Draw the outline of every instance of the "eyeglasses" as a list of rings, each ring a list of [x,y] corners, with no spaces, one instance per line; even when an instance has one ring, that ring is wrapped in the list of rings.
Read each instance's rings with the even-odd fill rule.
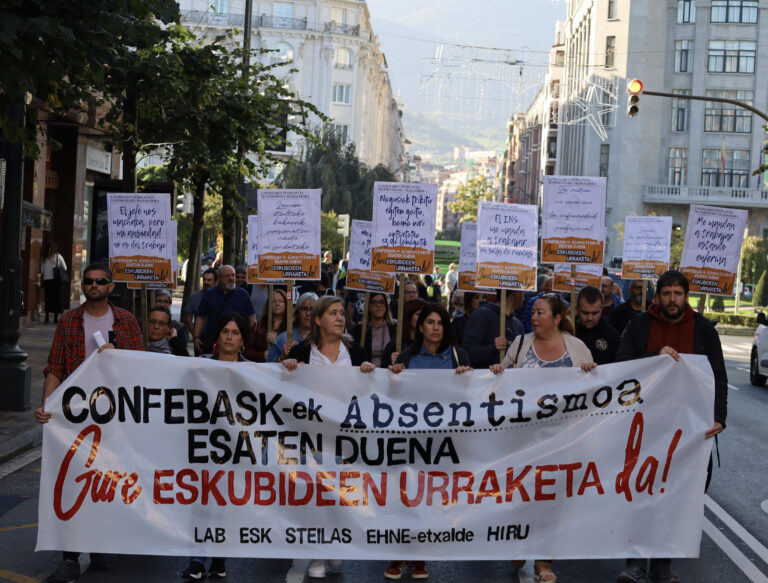
[[[149,320],[148,321],[148,325],[151,326],[169,326],[170,324],[169,322],[151,319]]]
[[[384,300],[370,300],[368,304],[378,306],[382,305],[386,305],[386,301]]]
[[[299,308],[298,309],[299,312],[308,313],[312,311],[312,307],[308,306],[304,306]]]
[[[83,282],[85,286],[91,285],[95,283],[100,286],[105,286],[113,282],[107,278],[94,278],[84,277]]]

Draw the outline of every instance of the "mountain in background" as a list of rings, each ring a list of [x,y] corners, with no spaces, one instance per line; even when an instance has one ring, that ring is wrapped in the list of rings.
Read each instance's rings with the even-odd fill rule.
[[[403,119],[406,138],[410,141],[409,152],[437,162],[448,162],[453,160],[453,148],[463,146],[477,150],[494,150],[500,152],[506,148],[507,127],[505,123],[494,120],[481,120],[476,118],[436,116],[411,112],[406,108]]]

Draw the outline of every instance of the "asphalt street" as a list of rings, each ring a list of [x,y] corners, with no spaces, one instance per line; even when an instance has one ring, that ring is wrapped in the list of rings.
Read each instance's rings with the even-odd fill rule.
[[[700,558],[675,561],[674,567],[684,582],[713,583],[768,582],[768,469],[765,462],[768,457],[768,425],[764,422],[768,411],[768,388],[751,387],[748,376],[749,337],[723,337],[730,386],[728,424],[719,441],[720,467],[716,467],[705,505],[705,525]],[[34,552],[37,529],[38,484],[40,473],[40,448],[36,448],[0,466],[0,549],[0,581],[28,583],[44,580],[60,561],[59,552]],[[88,555],[82,555],[81,562],[85,571],[80,580],[89,583],[112,582],[156,582],[177,581],[188,562],[184,557],[109,555],[109,571],[88,571]],[[450,582],[534,582],[531,562],[519,573],[514,573],[507,561],[459,562],[429,562],[430,580]],[[298,582],[307,581],[305,560],[230,559],[227,564],[227,582]],[[620,560],[590,560],[586,561],[555,561],[554,568],[561,582],[611,582],[624,566]],[[384,562],[347,561],[341,573],[327,576],[329,582],[356,582],[383,581]]]

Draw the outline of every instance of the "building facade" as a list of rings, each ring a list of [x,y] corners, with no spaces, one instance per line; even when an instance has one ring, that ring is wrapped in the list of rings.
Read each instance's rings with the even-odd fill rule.
[[[360,160],[372,167],[381,163],[397,174],[405,163],[402,106],[393,94],[387,70],[387,63],[372,28],[366,2],[358,0],[300,0],[290,1],[254,0],[251,27],[251,45],[253,49],[267,49],[274,51],[263,56],[264,62],[285,62],[285,79],[290,88],[300,99],[310,102],[331,119],[331,127],[341,138],[354,142]],[[233,28],[242,32],[245,22],[245,0],[180,0],[184,25],[198,33],[213,36]],[[294,145],[285,153],[287,157],[300,156],[302,144],[288,137]],[[242,34],[234,40],[242,42]]]
[[[732,98],[750,103],[762,111],[768,110],[768,80],[757,71],[768,62],[768,47],[758,39],[768,37],[768,3],[755,0],[665,0],[653,3],[639,0],[570,0],[564,27],[564,56],[558,97],[548,96],[552,103],[557,101],[558,114],[554,173],[562,175],[604,176],[607,180],[607,261],[623,253],[618,228],[628,215],[654,214],[672,216],[674,225],[685,226],[690,203],[749,209],[749,234],[765,236],[768,229],[768,196],[762,175],[753,176],[753,171],[763,162],[762,145],[765,138],[761,119],[748,111],[722,103],[641,95],[639,115],[631,118],[627,115],[626,81],[639,78],[647,89],[677,94]],[[526,172],[535,148],[546,153],[553,134],[542,123],[536,124],[547,104],[537,101],[527,113],[524,131],[517,129],[514,180],[519,191],[520,171]],[[536,170],[544,175],[551,168],[549,154],[539,157]],[[558,73],[556,59],[551,64],[550,83]]]

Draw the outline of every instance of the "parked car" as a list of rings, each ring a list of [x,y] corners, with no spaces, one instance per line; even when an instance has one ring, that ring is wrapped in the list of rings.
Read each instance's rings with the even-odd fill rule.
[[[754,335],[751,352],[750,363],[750,383],[756,386],[764,386],[768,377],[768,319],[764,312],[758,312],[757,317],[758,325]]]

